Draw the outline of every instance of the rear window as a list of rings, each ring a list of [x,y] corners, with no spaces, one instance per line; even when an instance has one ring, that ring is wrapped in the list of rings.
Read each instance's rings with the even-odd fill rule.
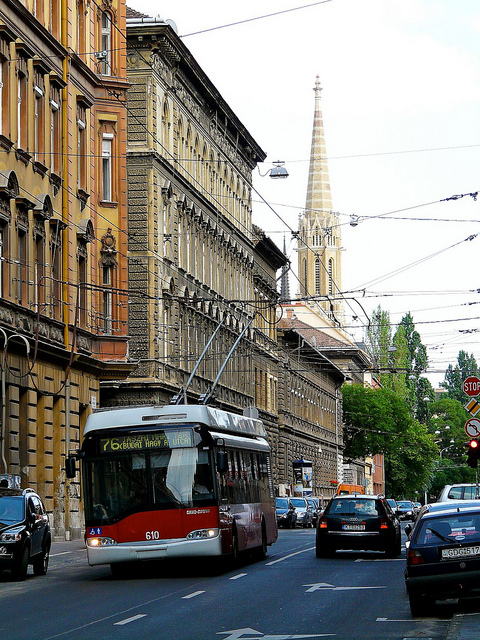
[[[459,486],[457,487],[452,487],[448,494],[448,499],[463,499],[468,500],[475,499],[476,495],[476,486]]]
[[[374,515],[379,515],[377,500],[373,499],[366,499],[358,500],[354,498],[344,498],[346,499],[335,500],[330,506],[328,513],[331,515],[354,515],[359,516]]]
[[[463,514],[459,513],[450,515],[443,515],[433,519],[426,519],[420,522],[416,538],[416,542],[421,545],[437,545],[443,543],[459,543],[480,542],[480,511],[470,514]]]

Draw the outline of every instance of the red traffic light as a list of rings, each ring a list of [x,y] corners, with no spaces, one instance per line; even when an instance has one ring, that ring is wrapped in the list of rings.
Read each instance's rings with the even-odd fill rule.
[[[467,465],[473,468],[477,468],[478,464],[478,460],[480,456],[480,441],[477,439],[471,439],[468,444],[467,459]]]

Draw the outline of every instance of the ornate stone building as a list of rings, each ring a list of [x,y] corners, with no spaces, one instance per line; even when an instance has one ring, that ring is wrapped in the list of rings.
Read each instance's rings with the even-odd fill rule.
[[[238,412],[249,406],[256,406],[274,439],[277,428],[276,396],[277,368],[275,309],[277,298],[275,275],[287,258],[252,222],[251,184],[253,168],[266,156],[215,88],[170,25],[129,9],[127,16],[128,65],[128,159],[129,307],[130,360],[137,366],[129,378],[103,394],[106,403],[168,403],[177,395],[179,401],[197,402],[213,392],[216,405]],[[216,334],[202,359],[202,353],[212,335]]]
[[[126,57],[122,33],[125,29],[125,6],[122,0],[106,0],[99,4],[86,0],[45,2],[5,0],[0,5],[0,351],[2,390],[0,473],[20,476],[22,486],[32,486],[44,496],[55,536],[80,536],[82,528],[79,483],[64,480],[65,454],[79,445],[82,427],[92,407],[98,403],[100,382],[110,377],[117,380],[126,374],[127,333],[126,196],[126,127],[124,101],[126,86]]]

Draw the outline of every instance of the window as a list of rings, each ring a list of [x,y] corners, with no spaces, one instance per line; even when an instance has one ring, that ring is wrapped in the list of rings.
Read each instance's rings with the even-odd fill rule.
[[[104,266],[103,269],[103,332],[107,334],[112,334],[112,267],[108,266]]]
[[[104,133],[102,140],[102,200],[108,202],[112,202],[112,150],[113,134]]]
[[[41,163],[43,160],[44,138],[44,126],[45,121],[44,110],[44,90],[36,84],[34,88],[35,101],[34,124],[34,160]]]
[[[23,229],[19,229],[17,242],[18,240],[17,260],[16,262],[17,266],[16,281],[16,294],[17,302],[21,304],[26,299],[24,294],[27,284],[27,234]]]
[[[45,282],[44,278],[45,272],[45,257],[44,252],[45,242],[44,235],[39,234],[35,236],[35,243],[34,248],[35,252],[34,267],[34,300],[36,307],[36,309],[44,303],[44,296]]]
[[[79,262],[78,266],[79,272],[79,311],[80,325],[85,329],[87,322],[87,260],[85,255],[79,255]]]
[[[53,318],[61,319],[62,280],[61,263],[61,240],[60,236],[61,232],[60,225],[58,221],[52,234],[50,243],[51,249],[52,277],[52,284],[51,313]]]
[[[27,85],[27,77],[20,69],[17,76],[17,147],[26,150],[27,146],[27,128],[26,124],[27,120],[27,101],[26,97]]]
[[[86,122],[78,116],[77,121],[77,185],[79,189],[84,188],[86,184]]]
[[[6,58],[0,53],[0,134],[8,135],[6,124],[7,124],[8,108],[8,63]]]
[[[50,169],[53,173],[60,174],[61,158],[61,116],[59,95],[54,95],[50,101]],[[59,91],[54,92],[59,94]]]
[[[8,228],[5,224],[0,227],[0,298],[5,298],[4,288],[6,280],[5,267],[4,268],[6,258],[7,256],[6,243]]]
[[[100,64],[101,73],[105,75],[111,75],[111,48],[112,50],[111,41],[111,19],[109,14],[103,11],[101,19],[101,41]]]
[[[320,259],[316,257],[315,264],[315,293],[316,295],[320,294]]]
[[[334,270],[333,259],[329,259],[328,264],[328,276],[329,284],[328,289],[329,295],[333,295],[334,291]]]

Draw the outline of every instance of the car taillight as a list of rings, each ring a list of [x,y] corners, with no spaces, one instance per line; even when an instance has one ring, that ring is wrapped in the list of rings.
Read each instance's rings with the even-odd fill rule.
[[[319,522],[319,528],[326,529],[327,527],[327,519],[326,517],[322,517]]]
[[[410,547],[407,551],[407,565],[415,565],[424,564],[425,560],[422,555],[419,551]]]
[[[389,524],[387,519],[382,519],[380,525],[380,529],[388,529]]]

